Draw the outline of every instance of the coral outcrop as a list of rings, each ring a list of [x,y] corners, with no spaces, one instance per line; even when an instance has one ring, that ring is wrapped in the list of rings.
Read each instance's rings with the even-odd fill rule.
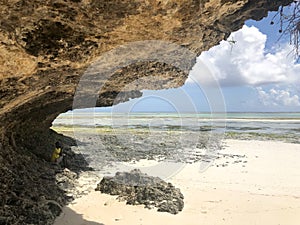
[[[114,177],[104,177],[101,181],[97,186],[96,191],[112,195],[117,195],[120,200],[125,200],[127,204],[136,205],[142,204],[146,206],[145,207],[150,209],[156,207],[158,211],[163,212],[167,212],[172,214],[176,214],[183,210],[184,204],[184,197],[178,188],[176,188],[170,183],[168,183],[157,177],[153,177],[143,173],[140,170],[136,169],[129,172],[117,172]]]

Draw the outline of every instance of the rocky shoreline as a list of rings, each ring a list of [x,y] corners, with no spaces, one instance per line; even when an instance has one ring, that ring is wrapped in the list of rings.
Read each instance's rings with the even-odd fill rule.
[[[286,133],[282,134],[274,133],[268,133],[248,132],[234,132],[230,131],[232,132],[226,132],[225,138],[227,139],[242,140],[250,140],[269,141],[279,141],[289,143],[299,144],[300,142],[300,137],[298,133]]]
[[[47,158],[46,154],[41,155],[33,153],[26,148],[15,144],[13,139],[7,140],[5,145],[1,145],[0,158],[1,165],[0,176],[0,225],[25,224],[41,224],[50,225],[62,211],[63,206],[91,192],[96,186],[100,179],[99,175],[89,166],[90,162],[89,158],[96,155],[92,146],[87,145],[88,141],[83,134],[83,140],[77,140],[51,131],[50,135],[46,136],[40,135],[40,138],[47,138],[47,143],[54,143],[58,140],[63,144],[67,162],[66,168],[51,164]],[[155,139],[159,142],[155,143],[155,151],[148,150],[142,151],[142,145],[133,148],[125,143],[118,149],[118,144],[113,137],[103,133],[102,142],[107,144],[105,151],[111,151],[109,155],[115,159],[104,157],[100,163],[101,167],[108,166],[107,162],[118,161],[124,162],[137,161],[144,159],[156,158],[156,156],[162,156],[162,160],[172,156],[170,150],[176,142],[176,135],[167,135],[174,138],[168,140],[165,147],[161,139]],[[183,206],[183,196],[179,195],[178,201],[181,202],[178,206],[170,208],[165,202],[154,206],[161,210],[168,210],[174,214],[179,212]],[[78,147],[73,147],[79,143],[90,151],[84,152]],[[40,140],[31,139],[30,146],[38,145]],[[135,150],[125,152],[122,148],[126,144],[129,150]],[[207,137],[201,140],[204,148],[207,141]],[[199,159],[204,155],[199,153],[194,160]],[[143,134],[139,134],[136,138],[142,138]],[[153,146],[150,144],[143,147]],[[185,151],[185,156],[189,153]],[[189,160],[185,158],[185,163]]]
[[[230,164],[240,164],[244,167],[247,163],[248,159],[245,155],[231,155],[225,154],[221,151],[224,147],[221,141],[208,136],[202,135],[197,144],[193,143],[198,148],[188,151],[189,146],[182,145],[180,149],[175,149],[171,147],[176,145],[176,132],[169,135],[165,134],[164,138],[165,142],[160,141],[161,133],[154,134],[153,139],[157,142],[151,142],[152,139],[147,139],[149,142],[144,145],[137,144],[135,148],[125,141],[119,146],[118,136],[112,136],[108,133],[97,134],[97,138],[107,146],[102,151],[96,150],[95,146],[99,146],[97,142],[91,137],[82,135],[82,140],[77,140],[55,133],[52,136],[49,140],[54,144],[56,139],[63,143],[67,161],[67,168],[63,168],[59,167],[23,148],[13,147],[16,146],[13,139],[8,139],[1,145],[0,158],[1,167],[0,174],[0,225],[25,224],[42,224],[49,225],[53,223],[57,216],[61,213],[63,206],[93,191],[99,182],[101,178],[98,173],[93,169],[99,170],[104,167],[111,166],[109,163],[116,161],[127,163],[133,163],[142,160],[172,160],[176,163],[179,155],[184,163],[192,163],[210,160],[214,161],[212,165],[218,167],[226,167]],[[178,213],[183,206],[183,196],[177,195],[179,204],[171,206],[167,204],[174,202],[166,200],[163,204],[153,202],[143,198],[137,198],[139,191],[146,192],[142,187],[141,191],[131,187],[128,189],[136,198],[132,197],[128,198],[121,194],[122,188],[119,189],[120,193],[119,198],[124,200],[131,204],[143,204],[149,208],[157,207],[155,208],[165,211],[169,211],[174,214]],[[228,133],[225,138],[243,139],[276,140],[280,140],[277,136],[248,134],[240,134]],[[146,134],[139,132],[134,134],[135,140],[142,140]],[[283,141],[295,142],[298,138],[293,137],[289,140],[284,136]],[[80,146],[74,147],[78,142],[89,151],[84,152]],[[95,158],[99,168],[94,167],[95,162],[91,161],[91,157]],[[102,159],[96,159],[99,154]],[[95,143],[89,146],[88,142]],[[108,181],[105,187],[110,186]],[[138,177],[144,177],[140,173]],[[210,148],[215,150],[209,152]],[[99,190],[103,189],[98,185]],[[110,193],[110,190],[103,193]]]
[[[54,165],[23,147],[17,147],[13,140],[6,139],[0,146],[0,162],[1,166],[0,173],[0,225],[29,224],[43,224],[48,225],[53,224],[54,220],[62,212],[62,207],[75,198],[87,193],[87,190],[79,190],[78,179],[81,173],[90,173],[91,169],[81,154],[76,154],[71,150],[70,145],[74,145],[77,143],[70,138],[56,133],[52,133],[53,143],[57,140],[61,141],[64,147],[64,151],[67,155],[68,161],[68,169],[61,168],[60,166]]]

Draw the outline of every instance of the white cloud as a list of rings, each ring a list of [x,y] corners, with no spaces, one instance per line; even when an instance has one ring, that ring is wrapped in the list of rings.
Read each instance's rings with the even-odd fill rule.
[[[288,106],[286,107],[292,106],[292,107],[296,106],[300,106],[300,99],[298,95],[297,94],[293,94],[291,90],[287,89],[272,88],[268,90],[264,90],[262,87],[258,87],[257,90],[260,101],[266,106]]]
[[[245,25],[242,29],[231,34],[227,41],[222,41],[219,45],[212,48],[208,51],[201,54],[198,58],[197,63],[191,72],[190,77],[187,82],[196,81],[201,84],[210,84],[217,81],[222,86],[239,86],[243,85],[258,86],[269,84],[281,84],[300,83],[300,65],[296,64],[292,54],[292,47],[288,45],[284,46],[284,48],[273,49],[273,53],[266,52],[265,48],[267,36],[262,33],[255,27],[249,27]],[[211,73],[206,72],[210,69]]]

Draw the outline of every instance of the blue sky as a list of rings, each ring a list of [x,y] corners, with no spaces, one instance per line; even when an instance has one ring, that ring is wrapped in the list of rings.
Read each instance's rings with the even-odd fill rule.
[[[271,20],[276,13],[269,13],[268,17],[260,21],[247,21],[242,29],[231,34],[227,41],[223,41],[218,45],[203,53],[198,57],[197,62],[190,73],[189,77],[184,86],[176,89],[172,89],[156,91],[146,90],[143,91],[143,97],[124,103],[113,106],[112,111],[142,112],[165,111],[190,112],[200,112],[223,111],[231,112],[235,111],[246,112],[257,112],[300,111],[300,64],[296,64],[293,52],[293,47],[289,45],[289,37],[285,36],[280,38],[278,18],[274,18],[275,25],[270,25]],[[111,107],[100,110],[111,110]],[[235,43],[229,42],[233,40]]]

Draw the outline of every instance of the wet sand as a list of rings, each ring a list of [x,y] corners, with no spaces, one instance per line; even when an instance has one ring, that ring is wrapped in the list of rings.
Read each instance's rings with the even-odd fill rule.
[[[133,224],[148,225],[152,224],[161,225],[170,224],[175,225],[179,224],[196,225],[228,225],[252,225],[256,224],[279,225],[299,225],[300,216],[300,144],[294,144],[271,141],[258,141],[226,140],[225,147],[221,152],[224,156],[243,155],[246,156],[237,160],[232,157],[222,157],[218,159],[204,172],[199,172],[199,163],[187,164],[179,173],[167,180],[180,189],[185,197],[185,206],[182,212],[176,215],[146,209],[142,206],[132,206],[118,201],[115,197],[93,191],[64,208],[64,212],[56,219],[55,225],[96,225],[103,224],[107,225],[114,224],[124,225]]]

